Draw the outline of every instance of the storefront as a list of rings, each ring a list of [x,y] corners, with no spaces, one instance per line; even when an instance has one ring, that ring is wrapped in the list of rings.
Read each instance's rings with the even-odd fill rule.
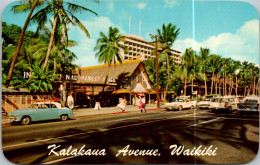
[[[132,61],[126,61],[121,64],[119,63],[109,65],[101,65],[89,67],[82,68],[77,71],[78,76],[76,81],[73,82],[73,90],[76,106],[83,107],[93,107],[96,101],[100,102],[101,106],[114,106],[118,104],[118,99],[121,98],[126,99],[127,104],[131,104],[135,92],[133,90],[137,85],[141,85],[145,91],[143,92],[148,94],[148,91],[152,91],[151,85],[143,64],[141,60],[136,60]]]

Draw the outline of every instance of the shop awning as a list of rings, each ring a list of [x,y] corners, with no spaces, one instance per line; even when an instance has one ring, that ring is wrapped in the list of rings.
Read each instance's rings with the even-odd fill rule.
[[[94,95],[92,94],[97,95],[99,95],[99,92],[93,92],[95,93],[91,92],[86,92],[86,95]]]
[[[111,92],[114,94],[119,94],[130,93],[132,92],[128,89],[118,89],[118,90]]]

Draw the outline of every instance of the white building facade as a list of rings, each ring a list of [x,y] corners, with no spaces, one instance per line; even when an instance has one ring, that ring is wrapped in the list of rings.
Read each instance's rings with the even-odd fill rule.
[[[122,49],[120,53],[124,61],[135,60],[139,59],[142,60],[146,60],[151,58],[155,58],[155,46],[150,42],[146,41],[141,37],[133,35],[128,35],[127,37],[126,35],[125,41],[120,43],[128,48],[128,52],[126,54]],[[175,50],[171,50],[171,54],[170,57],[173,58],[176,63],[180,64],[181,62],[181,52]]]

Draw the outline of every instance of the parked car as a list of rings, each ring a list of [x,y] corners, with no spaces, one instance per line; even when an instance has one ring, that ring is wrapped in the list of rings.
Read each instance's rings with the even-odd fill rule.
[[[200,109],[208,109],[210,107],[210,103],[212,99],[213,98],[207,98],[197,103],[197,108]]]
[[[238,108],[237,110],[243,113],[244,112],[250,112],[254,111],[255,112],[259,111],[259,97],[257,96],[247,96],[249,97],[245,97],[242,102],[238,103]]]
[[[197,104],[197,109],[206,109],[210,108],[210,103],[213,98],[218,97],[219,97],[219,94],[210,94],[206,96],[204,96],[205,98]]]
[[[180,111],[184,109],[190,109],[188,108],[193,109],[195,107],[196,103],[196,101],[190,101],[189,99],[185,99],[179,98],[177,100],[176,98],[173,102],[167,103],[165,103],[164,108],[168,110],[180,110]]]
[[[237,96],[239,102],[243,102],[243,101],[245,97],[241,96]]]
[[[231,112],[229,111],[235,110],[237,109],[237,105],[239,102],[237,98],[233,96],[225,96],[221,97],[217,97],[213,98],[211,102],[210,103],[210,110],[211,108],[213,112],[220,110],[226,111]]]
[[[8,116],[10,123],[16,122],[20,122],[23,125],[27,125],[31,123],[33,121],[37,121],[55,119],[59,119],[63,121],[65,121],[69,118],[73,116],[73,111],[68,108],[64,107],[61,107],[61,104],[57,102],[34,102],[29,108],[25,109],[19,109],[9,113]]]

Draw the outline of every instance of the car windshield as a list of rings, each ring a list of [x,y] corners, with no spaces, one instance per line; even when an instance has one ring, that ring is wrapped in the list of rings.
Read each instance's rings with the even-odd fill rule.
[[[246,99],[245,102],[257,103],[258,101],[259,100],[251,99]]]
[[[37,109],[38,105],[39,104],[33,104],[28,108],[33,109]]]
[[[183,102],[183,99],[176,99],[172,102]]]
[[[225,100],[222,98],[217,98],[212,101],[214,102],[223,102]]]

